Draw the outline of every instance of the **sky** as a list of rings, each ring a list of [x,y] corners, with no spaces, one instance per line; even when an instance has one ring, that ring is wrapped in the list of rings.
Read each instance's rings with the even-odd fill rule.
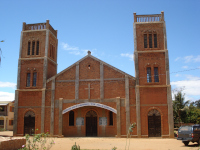
[[[135,77],[135,71],[133,57],[134,48],[133,27],[133,14],[135,11],[137,15],[148,14],[160,14],[163,10],[166,23],[167,39],[167,44],[169,53],[170,73],[170,79],[172,87],[172,95],[178,90],[182,89],[185,94],[185,99],[193,101],[200,99],[200,32],[199,28],[200,22],[200,0],[169,0],[165,1],[157,0],[108,0],[61,0],[57,1],[49,0],[40,0],[29,1],[25,0],[13,1],[1,1],[0,10],[1,10],[0,25],[0,41],[4,39],[4,42],[0,42],[0,47],[2,51],[1,57],[0,74],[0,101],[13,101],[16,88],[18,63],[21,31],[23,22],[28,24],[45,22],[49,20],[54,29],[58,31],[58,73],[74,63],[86,55],[89,49],[92,55],[113,66]]]

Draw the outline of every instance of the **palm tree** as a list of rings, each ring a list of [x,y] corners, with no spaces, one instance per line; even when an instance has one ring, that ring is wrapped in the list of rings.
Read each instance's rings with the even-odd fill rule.
[[[182,119],[183,119],[181,115],[181,111],[184,111],[189,103],[189,99],[188,101],[185,101],[185,94],[182,93],[182,91],[178,91],[177,94],[174,94],[173,107],[174,117],[176,121],[178,118],[179,123],[180,123]]]

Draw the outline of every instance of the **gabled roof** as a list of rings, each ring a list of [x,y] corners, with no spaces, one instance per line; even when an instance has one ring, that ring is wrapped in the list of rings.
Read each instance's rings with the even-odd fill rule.
[[[70,66],[59,73],[52,77],[47,80],[47,83],[51,81],[52,80],[66,71],[70,69],[75,66],[77,65],[75,64],[78,64],[82,61],[88,58],[89,57],[103,64],[104,65],[109,67],[116,71],[117,71],[123,74],[129,76],[127,77],[134,78],[134,79],[136,78],[118,69],[111,65],[110,65],[103,61],[93,56],[92,56],[90,51],[88,51],[88,55],[87,55],[81,59]]]

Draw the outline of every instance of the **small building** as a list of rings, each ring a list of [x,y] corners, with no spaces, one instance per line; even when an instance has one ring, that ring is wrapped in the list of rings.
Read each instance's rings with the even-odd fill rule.
[[[10,102],[12,101],[0,101],[0,130],[13,130],[13,126],[14,114],[14,101]]]
[[[174,136],[173,127],[173,114],[171,94],[171,89],[169,73],[169,62],[167,44],[166,29],[164,17],[164,11],[160,14],[150,15],[137,15],[134,12],[134,49],[135,77],[120,70],[95,57],[88,50],[88,55],[71,65],[59,73],[57,73],[57,47],[58,45],[57,32],[49,23],[49,19],[44,23],[29,24],[23,23],[21,35],[18,69],[17,88],[15,95],[15,103],[14,136],[22,136],[25,134],[30,134],[48,132],[53,136],[72,136],[81,137],[85,136],[112,137],[126,137],[130,124],[135,122],[137,125],[131,136],[140,138],[143,137],[156,137],[171,138]]]

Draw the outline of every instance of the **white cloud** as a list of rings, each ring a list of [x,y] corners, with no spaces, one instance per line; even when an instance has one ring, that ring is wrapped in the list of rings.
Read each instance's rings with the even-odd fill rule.
[[[5,88],[3,87],[9,87],[15,89],[16,87],[16,83],[6,82],[1,82],[0,80],[0,87],[3,88],[1,87]]]
[[[191,75],[188,75],[186,80],[171,82],[171,85],[178,89],[183,88],[183,93],[185,93],[185,98],[187,98],[186,100],[195,96],[200,97],[200,77],[196,77]],[[196,100],[198,99],[194,99],[192,100]]]
[[[123,57],[128,57],[129,59],[129,60],[133,61],[133,54],[127,53],[121,53],[120,55]]]
[[[0,91],[0,101],[13,101],[15,96],[15,94],[14,93],[4,92]]]
[[[179,77],[181,76],[181,74],[177,74],[174,76]]]
[[[88,54],[87,51],[88,53],[88,49],[80,49],[80,48],[75,46],[71,46],[67,43],[62,42],[61,44],[62,48],[62,49],[66,50],[71,54],[76,55],[80,55],[84,56]],[[93,50],[90,50],[92,55],[95,56],[95,51],[98,51],[95,49],[91,49]]]
[[[185,63],[191,62],[193,60],[193,56],[191,54],[190,56],[186,56],[184,57]]]
[[[185,61],[185,63],[194,62],[200,62],[200,55],[195,56],[191,55],[190,56],[186,56],[183,58]]]
[[[61,44],[63,49],[66,50],[71,51],[75,51],[79,50],[79,47],[71,46],[69,46],[69,44],[62,42]]]
[[[195,62],[200,62],[200,55],[199,55],[195,58],[194,59]]]
[[[182,58],[180,57],[178,57],[174,60],[177,61]]]
[[[183,69],[187,69],[189,67],[187,66],[182,66]]]

